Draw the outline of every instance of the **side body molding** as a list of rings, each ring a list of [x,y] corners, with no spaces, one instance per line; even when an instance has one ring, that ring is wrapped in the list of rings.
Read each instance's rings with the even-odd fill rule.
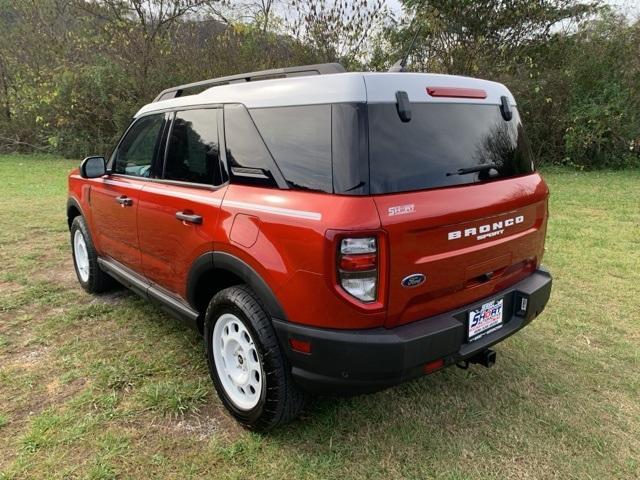
[[[254,290],[263,303],[270,316],[275,319],[287,321],[285,313],[275,295],[263,278],[249,265],[245,262],[237,257],[225,252],[208,252],[203,254],[195,260],[191,268],[187,281],[187,288],[186,292],[187,300],[191,306],[195,307],[198,282],[202,276],[212,269],[217,269],[229,271],[241,279]]]

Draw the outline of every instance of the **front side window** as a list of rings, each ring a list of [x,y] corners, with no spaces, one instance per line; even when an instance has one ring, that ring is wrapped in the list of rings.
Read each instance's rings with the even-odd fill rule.
[[[113,173],[144,177],[155,177],[157,173],[152,171],[152,167],[153,161],[157,154],[159,146],[159,137],[161,136],[165,118],[164,114],[157,114],[143,117],[137,120],[128,131],[118,146],[113,155]]]
[[[169,135],[163,178],[172,180],[211,185],[218,185],[222,183],[221,178],[219,149],[218,132],[217,109],[200,109],[177,112]]]

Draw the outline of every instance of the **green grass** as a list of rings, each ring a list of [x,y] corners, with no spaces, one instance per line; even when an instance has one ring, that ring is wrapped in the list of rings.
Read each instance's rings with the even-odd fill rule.
[[[186,381],[183,379],[179,378],[157,382],[145,384],[141,392],[141,402],[149,407],[149,409],[168,414],[184,414],[190,412],[198,411],[200,406],[206,402],[209,390],[209,384],[204,384],[200,381]]]
[[[501,478],[640,478],[640,171],[584,173],[561,170],[546,175],[552,194],[545,262],[555,275],[551,302],[539,320],[498,346],[498,364],[492,369],[448,370],[376,394],[346,399],[313,400],[300,420],[264,437],[241,430],[226,414],[210,385],[200,338],[135,295],[122,290],[92,298],[77,286],[70,259],[65,213],[66,174],[77,162],[37,156],[0,156],[0,463],[0,479],[63,478],[125,478],[308,479],[440,478],[444,479]]]

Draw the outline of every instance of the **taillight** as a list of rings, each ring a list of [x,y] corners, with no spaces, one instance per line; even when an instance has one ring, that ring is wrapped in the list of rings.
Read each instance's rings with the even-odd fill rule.
[[[378,279],[378,252],[377,239],[374,237],[365,237],[361,238],[345,238],[341,240],[338,255],[338,271],[339,283],[345,291],[357,299],[363,302],[371,302],[375,301],[377,297]]]

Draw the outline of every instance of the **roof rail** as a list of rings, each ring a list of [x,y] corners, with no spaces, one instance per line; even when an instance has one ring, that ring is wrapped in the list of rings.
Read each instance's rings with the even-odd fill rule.
[[[185,90],[202,87],[211,87],[225,85],[235,83],[239,83],[262,80],[311,75],[320,75],[346,72],[344,68],[340,63],[326,63],[304,66],[290,67],[260,71],[228,76],[205,80],[169,88],[160,92],[153,102],[174,98],[182,96]]]

